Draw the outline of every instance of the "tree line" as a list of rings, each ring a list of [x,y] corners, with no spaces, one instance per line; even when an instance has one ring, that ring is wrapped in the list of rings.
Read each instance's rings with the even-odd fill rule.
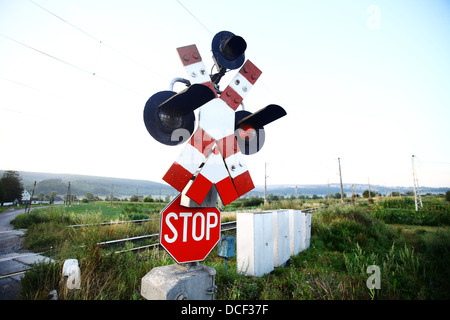
[[[3,207],[4,202],[9,202],[20,201],[22,198],[22,194],[24,190],[22,180],[18,172],[11,170],[4,172],[2,177],[0,180],[0,202]]]

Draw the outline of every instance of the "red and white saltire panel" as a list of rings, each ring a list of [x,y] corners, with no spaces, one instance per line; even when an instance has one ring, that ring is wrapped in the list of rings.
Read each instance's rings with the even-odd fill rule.
[[[220,95],[220,99],[226,102],[229,107],[235,111],[249,92],[262,73],[250,60],[247,60],[233,79],[230,83]]]
[[[233,184],[237,193],[237,198],[245,194],[253,189],[254,185],[247,167],[244,160],[243,155],[240,150],[235,137],[233,133],[232,135],[224,138],[217,142],[217,145],[227,168],[230,176],[233,182]]]
[[[163,180],[180,192],[182,192],[184,188],[206,158],[214,145],[214,140],[199,127],[184,148],[178,158],[164,175]],[[196,45],[191,45],[183,47],[177,48],[177,51],[184,67],[192,84],[202,84],[207,86],[217,95],[208,73]]]
[[[206,69],[196,45],[190,45],[183,47],[177,48],[177,51],[188,75],[191,84],[202,84],[207,86],[215,93],[217,98],[216,91],[208,73]]]
[[[172,165],[162,179],[181,193],[189,181],[194,175],[211,151],[216,142],[199,127],[189,140],[185,147],[183,149],[178,158]]]
[[[219,99],[213,99],[201,107],[199,126],[210,136],[216,141],[219,150],[225,163],[216,161],[212,165],[210,160],[218,158],[210,155],[211,159],[207,160],[192,184],[187,191],[186,195],[198,204],[202,203],[212,185],[216,183],[216,188],[225,206],[226,205],[254,188],[254,186],[249,172],[234,136],[235,111],[241,103],[261,74],[261,72],[251,61],[247,60],[232,80],[230,84],[221,95]],[[226,168],[227,178],[222,174],[226,171],[219,169],[219,166]],[[217,171],[217,175],[212,174],[213,170]],[[217,155],[217,148],[214,153]]]
[[[226,166],[228,170],[237,194],[237,198],[245,194],[253,189],[254,185],[247,167],[245,163],[244,158],[240,150],[233,132],[231,135],[226,135],[221,139],[217,141],[218,148],[224,160]],[[249,92],[262,73],[250,60],[247,60],[226,88],[220,95],[220,99],[225,102],[234,112]],[[233,119],[233,130],[234,128],[234,117]]]
[[[186,196],[199,204],[203,202],[211,187],[215,184],[217,191],[221,198],[224,205],[226,205],[234,200],[238,197],[237,192],[234,187],[233,182],[225,165],[222,157],[217,148],[212,152],[208,157],[205,163],[195,178],[192,184],[186,192]]]
[[[254,188],[252,180],[234,136],[234,119],[236,110],[261,74],[261,71],[248,60],[243,66],[220,96],[210,101],[200,108],[199,117],[199,127],[183,150],[179,157],[169,169],[162,179],[181,193],[193,177],[195,179],[186,191],[186,195],[200,205],[214,184],[225,206],[226,205]],[[177,49],[184,66],[192,83],[200,83],[208,86],[215,92],[214,87],[207,73],[195,44]]]

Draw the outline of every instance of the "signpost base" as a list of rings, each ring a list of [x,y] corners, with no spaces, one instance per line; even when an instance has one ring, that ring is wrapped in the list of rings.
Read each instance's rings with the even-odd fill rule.
[[[216,290],[215,281],[216,270],[196,262],[187,264],[175,264],[154,268],[143,277],[141,281],[141,295],[148,300],[214,300],[214,295]]]

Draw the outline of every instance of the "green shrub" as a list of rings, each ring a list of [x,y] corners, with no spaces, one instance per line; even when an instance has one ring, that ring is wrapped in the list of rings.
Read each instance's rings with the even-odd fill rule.
[[[27,228],[32,225],[42,223],[51,222],[55,222],[63,224],[69,224],[73,222],[71,218],[70,214],[65,214],[60,208],[54,207],[49,207],[42,209],[37,209],[30,212],[17,215],[14,220],[11,221],[11,223],[16,229]]]
[[[450,261],[450,232],[448,228],[447,230],[439,230],[436,232],[429,235],[425,239],[425,248],[424,252],[426,264],[424,266],[426,278],[429,284],[431,297],[437,299],[450,299],[450,267],[449,269]]]
[[[33,264],[31,269],[25,274],[20,283],[21,287],[20,295],[21,299],[26,300],[44,300],[48,299],[50,291],[57,289],[59,285],[60,277],[62,269],[58,263],[53,263],[50,262],[46,263]]]
[[[397,199],[389,199],[383,200],[380,205],[384,208],[400,208],[411,209],[415,207],[415,202],[413,198],[405,197],[400,198],[402,199],[395,198]]]
[[[311,233],[316,236],[326,245],[327,249],[341,251],[351,250],[358,242],[362,245],[371,247],[372,250],[382,250],[389,246],[395,234],[383,224],[368,213],[366,209],[353,206],[343,206],[336,205],[321,210],[312,216],[312,228]]]
[[[433,226],[439,226],[450,225],[450,212],[444,212],[434,211],[426,209],[421,209],[417,211],[415,209],[389,208],[378,207],[373,211],[373,215],[377,218],[387,223],[394,224],[424,225]]]
[[[252,197],[249,199],[244,201],[242,205],[244,207],[249,207],[258,206],[264,203],[264,200],[262,198],[256,197]]]

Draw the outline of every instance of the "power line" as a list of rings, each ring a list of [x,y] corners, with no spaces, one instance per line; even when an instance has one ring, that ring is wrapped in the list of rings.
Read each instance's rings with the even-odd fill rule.
[[[56,97],[61,98],[62,98],[62,96],[56,95],[53,93],[48,92],[39,88],[34,87],[25,83],[14,80],[0,76],[0,79],[7,81],[16,85],[22,86],[29,89],[34,90],[47,95]]]
[[[7,39],[23,46],[27,48],[35,51],[65,64],[79,70],[80,71],[93,75],[93,73],[85,69],[75,65],[71,63],[56,57],[52,55],[26,44],[12,38],[3,34],[0,34],[0,36],[1,36]]]
[[[206,31],[208,31],[211,35],[213,34],[199,19],[189,10],[178,0],[175,0],[194,18]]]
[[[62,21],[67,24],[71,26],[84,34],[89,37],[101,43],[102,41],[89,33],[74,25],[68,21],[59,16],[52,12],[47,9],[46,8],[31,0],[27,0],[38,7],[43,10],[54,16]]]
[[[27,0],[31,3],[35,5],[39,8],[54,16],[55,17],[65,23],[82,33],[88,37],[98,42],[102,45],[106,47],[125,58],[138,65],[148,70],[163,79],[167,78],[163,76],[154,70],[150,68],[144,64],[130,57],[119,50],[104,42],[90,33],[68,21],[60,16],[40,5],[32,0]]]
[[[3,34],[0,34],[0,36],[1,36],[11,41],[21,45],[29,49],[37,52],[69,66],[85,73],[87,73],[100,79],[104,81],[114,85],[120,88],[138,95],[147,97],[147,95],[138,92],[117,83],[111,80],[101,76],[96,75],[96,74],[76,65],[54,56],[43,51],[35,48]]]

